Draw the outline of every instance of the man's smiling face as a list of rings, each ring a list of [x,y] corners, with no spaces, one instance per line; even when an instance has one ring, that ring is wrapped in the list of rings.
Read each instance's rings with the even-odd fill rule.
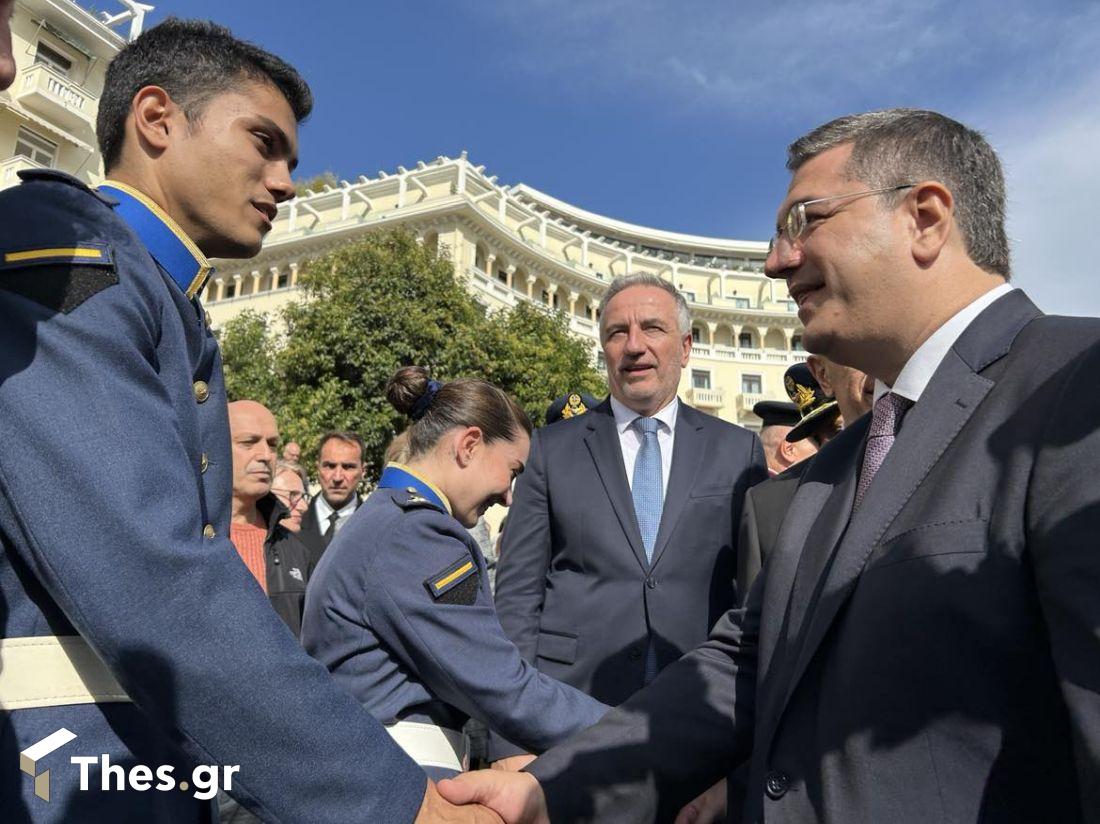
[[[676,299],[670,294],[657,286],[633,285],[616,294],[607,304],[601,318],[601,336],[607,364],[609,384],[613,396],[638,414],[649,416],[663,408],[676,394],[682,370],[690,357],[691,335],[679,328]]]

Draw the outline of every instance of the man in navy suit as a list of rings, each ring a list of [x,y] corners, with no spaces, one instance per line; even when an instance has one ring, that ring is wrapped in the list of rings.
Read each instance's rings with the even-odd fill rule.
[[[611,705],[619,704],[655,677],[658,671],[704,640],[713,624],[733,605],[738,523],[745,490],[766,476],[764,453],[755,434],[682,404],[675,394],[691,348],[690,318],[685,300],[670,282],[639,273],[614,280],[600,305],[600,331],[611,393],[609,399],[583,416],[561,421],[535,432],[526,471],[520,476],[502,542],[495,601],[503,627],[527,659],[543,671]],[[513,754],[506,747],[494,746],[494,755]]]
[[[709,639],[596,725],[536,760],[528,775],[490,773],[440,787],[452,800],[487,799],[510,819],[534,819],[548,807],[552,821],[646,821],[670,815],[692,793],[743,762],[750,765],[743,821],[796,822],[1092,822],[1100,820],[1100,559],[1096,537],[1100,532],[1100,320],[1048,317],[1011,285],[1002,169],[982,135],[936,112],[898,109],[839,118],[810,132],[789,147],[791,182],[780,209],[766,272],[786,280],[804,326],[806,347],[875,378],[875,407],[823,447],[802,475],[772,552],[742,607],[722,618]]]

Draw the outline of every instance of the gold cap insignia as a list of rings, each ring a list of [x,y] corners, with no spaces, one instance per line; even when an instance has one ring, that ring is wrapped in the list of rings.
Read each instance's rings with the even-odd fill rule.
[[[815,394],[812,388],[795,383],[794,391],[791,395],[792,400],[798,408],[800,414],[804,417],[814,404],[815,398]]]
[[[563,419],[567,419],[581,415],[588,411],[579,394],[573,393],[568,396],[566,405],[563,409],[561,414]]]

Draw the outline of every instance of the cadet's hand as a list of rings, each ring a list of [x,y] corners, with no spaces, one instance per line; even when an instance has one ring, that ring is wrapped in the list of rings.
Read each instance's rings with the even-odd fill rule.
[[[440,794],[454,804],[478,803],[489,807],[502,817],[507,824],[550,824],[545,796],[537,780],[529,773],[515,773],[496,770],[480,770],[461,774],[457,778],[441,781],[439,785]]]
[[[466,806],[458,806],[445,800],[437,790],[435,783],[429,779],[421,807],[413,824],[448,824],[452,822],[459,824],[502,824],[500,816],[484,806],[473,804]]]
[[[521,754],[513,756],[499,759],[491,763],[491,769],[515,772],[519,771],[535,760],[536,756],[529,754]]]
[[[724,820],[726,816],[727,800],[727,790],[726,781],[724,778],[684,807],[676,817],[674,824],[713,824],[713,822]]]

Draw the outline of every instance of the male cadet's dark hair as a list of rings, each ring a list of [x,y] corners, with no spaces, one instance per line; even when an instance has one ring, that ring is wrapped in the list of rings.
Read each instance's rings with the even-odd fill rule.
[[[950,190],[954,198],[955,217],[967,252],[972,261],[986,271],[1006,278],[1010,277],[1010,257],[1005,225],[1005,186],[1002,168],[996,154],[982,134],[934,111],[896,108],[841,117],[818,127],[789,145],[787,168],[793,172],[810,159],[827,150],[850,142],[854,146],[846,169],[849,176],[875,189],[929,180],[937,181]],[[899,193],[892,198],[884,196],[885,205],[896,204],[905,193]]]
[[[430,399],[426,397],[430,380],[428,370],[418,366],[407,366],[398,370],[386,384],[386,398],[398,412],[410,417],[421,400],[428,401],[422,415],[409,426],[407,458],[413,458],[432,450],[446,432],[457,427],[478,426],[486,443],[514,438],[521,429],[529,435],[533,429],[530,419],[523,409],[504,391],[485,381],[474,379],[459,379],[441,384]]]
[[[309,86],[292,66],[274,54],[233,36],[229,29],[208,21],[168,19],[144,33],[121,50],[108,66],[103,93],[99,103],[96,131],[105,169],[109,171],[120,162],[127,118],[134,97],[141,88],[152,85],[162,87],[183,110],[189,123],[197,122],[210,99],[232,88],[244,78],[271,83],[285,96],[297,121],[305,120],[313,108],[313,97]]]

